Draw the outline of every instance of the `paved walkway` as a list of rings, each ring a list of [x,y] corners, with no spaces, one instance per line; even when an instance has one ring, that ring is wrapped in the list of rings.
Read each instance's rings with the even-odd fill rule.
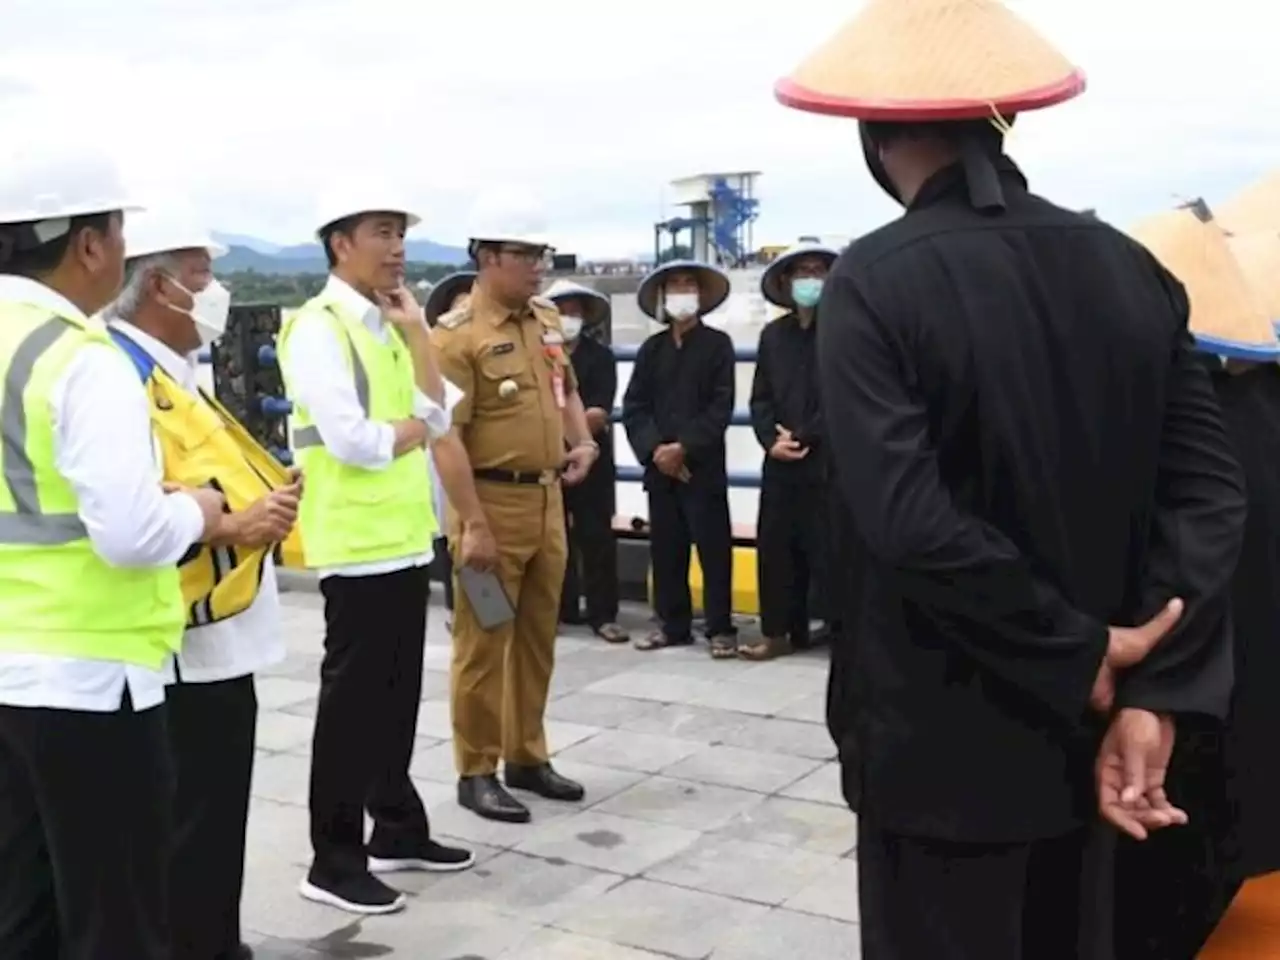
[[[246,935],[263,960],[394,957],[415,960],[776,960],[794,954],[810,960],[857,960],[855,820],[839,798],[834,752],[822,722],[827,658],[808,655],[765,664],[711,661],[703,647],[642,653],[610,647],[577,630],[561,637],[547,729],[559,770],[587,785],[587,802],[576,807],[533,799],[531,825],[504,825],[482,820],[456,806],[447,699],[449,647],[440,608],[432,608],[414,773],[438,834],[475,847],[480,863],[470,872],[448,876],[407,875],[396,879],[411,899],[400,915],[362,919],[301,900],[295,889],[309,857],[305,803],[322,629],[318,594],[286,593],[289,661],[258,681],[261,714],[244,908]],[[647,626],[638,612],[627,625],[639,631]]]

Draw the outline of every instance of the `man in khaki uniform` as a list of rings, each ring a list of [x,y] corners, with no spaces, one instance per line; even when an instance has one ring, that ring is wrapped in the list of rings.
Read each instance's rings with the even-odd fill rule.
[[[528,822],[531,812],[500,785],[495,772],[503,760],[505,786],[565,802],[582,800],[584,787],[557,774],[550,765],[543,721],[553,663],[560,597],[567,559],[561,484],[581,482],[598,456],[565,347],[559,313],[553,304],[536,297],[549,248],[538,208],[519,194],[494,194],[478,203],[469,248],[479,270],[468,302],[441,317],[432,333],[443,374],[462,389],[466,398],[454,408],[452,419],[468,455],[483,516],[462,517],[451,510],[449,528],[455,567],[484,567],[488,544],[497,541],[496,572],[517,613],[514,620],[488,631],[480,627],[464,589],[456,589],[451,680],[452,714],[459,803],[483,817],[506,822]]]

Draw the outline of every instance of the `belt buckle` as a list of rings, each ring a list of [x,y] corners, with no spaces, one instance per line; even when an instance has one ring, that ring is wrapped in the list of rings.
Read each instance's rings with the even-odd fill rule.
[[[543,470],[538,475],[538,483],[542,486],[549,486],[554,485],[556,478],[556,473],[552,470]]]

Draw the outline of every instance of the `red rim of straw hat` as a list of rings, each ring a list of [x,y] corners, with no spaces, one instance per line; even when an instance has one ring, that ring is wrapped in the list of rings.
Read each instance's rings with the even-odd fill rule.
[[[1050,107],[1067,101],[1083,93],[1086,88],[1086,78],[1083,71],[1076,69],[1059,81],[994,101],[970,99],[909,100],[854,98],[821,93],[798,84],[788,78],[777,82],[774,89],[775,97],[784,106],[806,112],[874,121],[897,122],[953,121],[988,118],[995,113],[1005,117],[1015,114]]]

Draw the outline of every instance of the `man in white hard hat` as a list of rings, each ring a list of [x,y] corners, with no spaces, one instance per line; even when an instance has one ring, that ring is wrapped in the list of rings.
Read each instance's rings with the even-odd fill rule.
[[[254,673],[285,659],[273,547],[288,537],[297,515],[300,485],[246,434],[221,406],[201,392],[196,381],[196,352],[223,334],[231,297],[212,274],[212,261],[225,252],[182,204],[133,215],[126,227],[127,280],[121,293],[105,312],[111,333],[132,360],[148,390],[165,480],[189,487],[215,483],[227,498],[230,512],[219,540],[185,556],[179,564],[188,623],[181,650],[167,668],[167,721],[177,779],[175,798],[176,835],[170,886],[172,960],[242,960],[253,955],[241,941],[240,910],[257,715]]]
[[[630,636],[618,623],[619,595],[616,540],[612,527],[616,503],[616,473],[611,420],[617,389],[617,361],[608,345],[595,338],[606,331],[611,315],[610,298],[589,287],[562,278],[551,285],[543,295],[560,310],[568,350],[591,432],[600,446],[600,456],[583,483],[564,488],[569,555],[559,617],[564,624],[583,623],[581,605],[585,597],[587,623],[598,637],[610,643],[628,643]]]
[[[486,819],[527,823],[531,811],[498,782],[497,769],[501,761],[506,787],[569,803],[583,799],[584,787],[557,773],[550,763],[544,723],[567,552],[561,485],[581,482],[598,456],[567,354],[559,314],[552,303],[537,297],[549,249],[544,216],[535,200],[517,191],[496,191],[478,200],[472,215],[469,250],[479,270],[467,304],[441,317],[432,334],[444,373],[466,393],[452,415],[466,452],[437,450],[437,465],[446,470],[456,455],[477,480],[478,510],[451,497],[450,540],[455,567],[492,571],[515,608],[515,618],[485,627],[465,589],[455,595],[451,698],[459,803]],[[484,556],[478,547],[496,541],[497,557]]]
[[[0,865],[0,955],[8,960],[169,959],[168,898],[173,778],[163,713],[165,663],[180,646],[185,618],[176,563],[194,544],[220,530],[224,497],[210,489],[165,493],[153,453],[146,397],[135,370],[97,322],[91,320],[120,290],[124,266],[123,210],[132,209],[111,163],[80,143],[38,154],[7,147],[0,159],[0,408],[4,482],[0,486]]]
[[[317,218],[319,235],[332,271],[324,289],[285,321],[278,342],[281,369],[295,410],[293,444],[308,487],[300,512],[305,563],[320,574],[326,621],[325,650],[312,754],[310,802],[313,863],[299,890],[304,897],[362,915],[401,910],[406,899],[376,875],[405,870],[456,871],[473,865],[471,852],[439,844],[431,836],[426,811],[409,775],[421,688],[432,542],[437,528],[426,456],[427,445],[449,442],[450,411],[458,390],[443,383],[437,369],[422,310],[404,283],[405,231],[420,221],[399,202],[368,188],[369,178],[354,176],[347,181],[356,192],[331,198]],[[471,475],[451,473],[447,464],[439,472],[452,502],[476,503]],[[375,824],[367,846],[363,832],[366,809]]]

